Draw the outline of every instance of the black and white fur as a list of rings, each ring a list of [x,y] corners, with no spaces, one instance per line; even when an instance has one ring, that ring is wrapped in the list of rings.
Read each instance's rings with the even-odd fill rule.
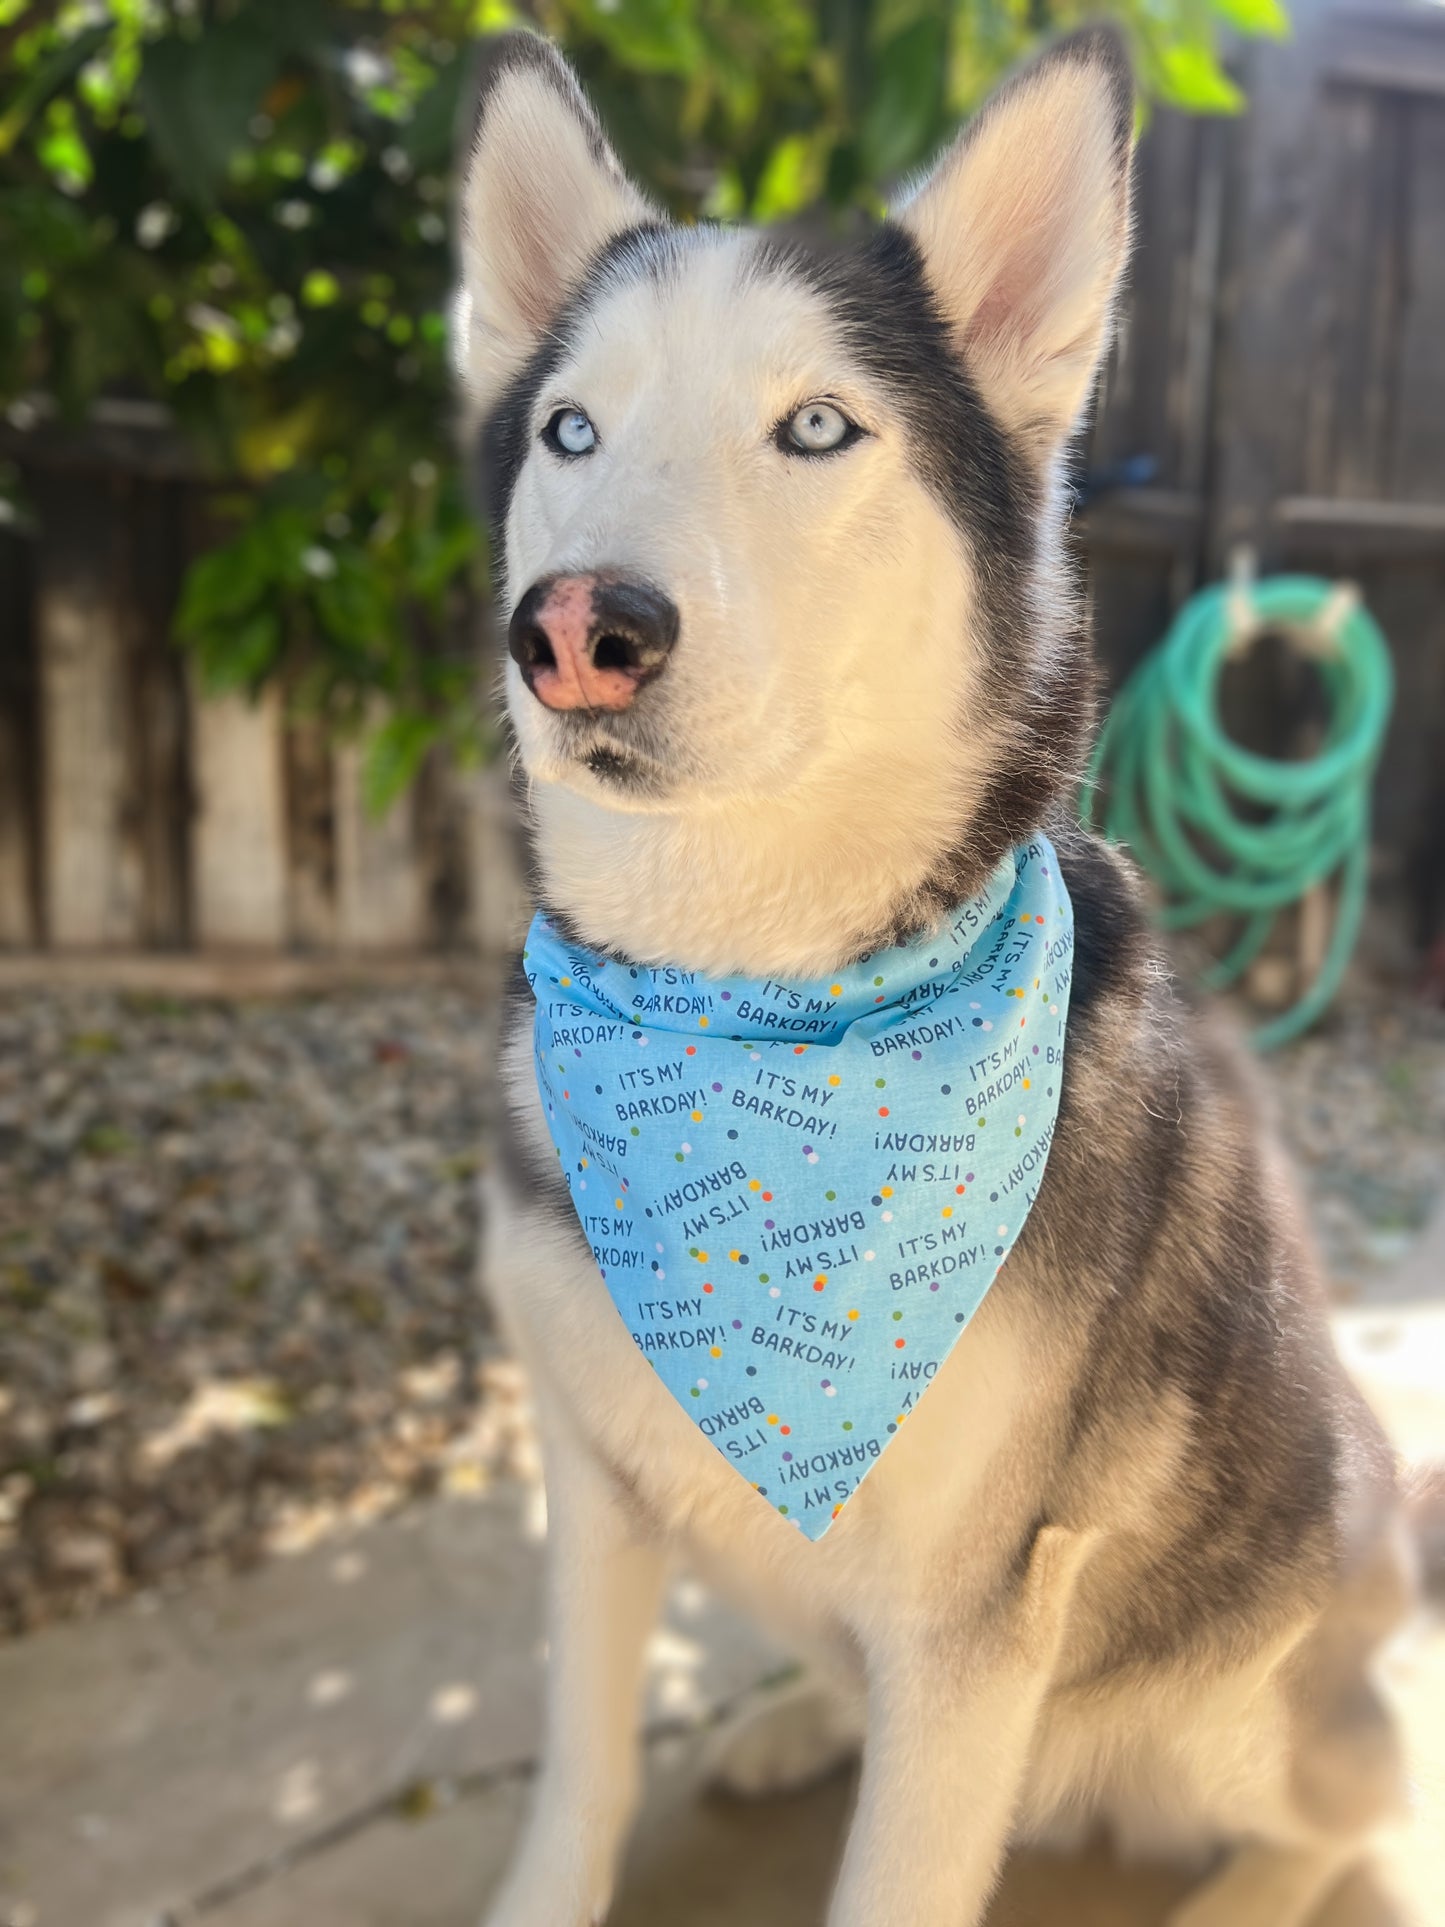
[[[981,1919],[1010,1837],[1063,1838],[1104,1819],[1129,1850],[1223,1858],[1175,1927],[1299,1927],[1400,1797],[1400,1766],[1368,1663],[1409,1600],[1389,1451],[1335,1359],[1306,1245],[1240,1073],[1205,1021],[1179,1004],[1150,942],[1128,864],[1068,822],[1065,803],[1090,723],[1091,668],[1074,586],[1061,558],[1061,458],[1092,389],[1127,248],[1133,91],[1113,35],[1094,30],[1063,42],[1004,88],[870,242],[830,259],[748,231],[668,226],[622,173],[567,66],[540,40],[511,37],[495,50],[465,162],[459,366],[483,466],[509,615],[533,584],[567,572],[618,571],[658,586],[679,614],[671,659],[623,712],[545,709],[511,661],[506,682],[542,898],[590,946],[698,971],[812,975],[929,926],[978,886],[1004,849],[1043,825],[1054,835],[1077,914],[1077,955],[1059,1128],[1035,1210],[978,1318],[836,1525],[815,1545],[763,1505],[670,1398],[615,1316],[560,1182],[531,1077],[529,1000],[519,999],[505,1051],[515,1122],[488,1216],[488,1283],[536,1387],[551,1510],[548,1749],[531,1823],[489,1927],[583,1927],[604,1918],[637,1785],[633,1726],[640,1668],[669,1553],[680,1552],[809,1654],[866,1726],[862,1789],[829,1917],[830,1927],[969,1927]],[[732,1778],[758,1789],[820,1766],[851,1742],[849,1714],[794,1695],[732,1746]],[[824,399],[862,431],[826,457],[789,451],[779,425]],[[597,446],[568,460],[543,435],[560,408],[586,411]]]

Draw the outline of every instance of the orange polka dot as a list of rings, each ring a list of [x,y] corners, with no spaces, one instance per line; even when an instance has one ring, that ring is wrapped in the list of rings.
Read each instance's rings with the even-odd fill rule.
[[[780,1435],[787,1436],[791,1434],[791,1427],[787,1425],[780,1426]]]
[[[696,1047],[690,1045],[686,1047],[686,1055],[696,1055]]]
[[[885,1118],[889,1116],[889,1107],[885,1106],[881,1106],[878,1110],[878,1115]]]
[[[713,1285],[709,1282],[703,1284],[703,1290],[705,1294],[712,1294],[714,1290]]]
[[[897,1349],[905,1348],[906,1340],[902,1338],[898,1338],[894,1342]]]

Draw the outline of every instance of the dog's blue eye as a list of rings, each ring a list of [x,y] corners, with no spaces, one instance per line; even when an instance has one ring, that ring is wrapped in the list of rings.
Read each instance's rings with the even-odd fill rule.
[[[595,448],[597,440],[595,428],[586,414],[578,408],[559,409],[549,420],[543,432],[543,437],[556,452],[573,457],[586,455]]]
[[[807,404],[781,425],[778,441],[784,451],[813,455],[832,453],[850,445],[862,432],[841,410],[831,403],[818,401]]]

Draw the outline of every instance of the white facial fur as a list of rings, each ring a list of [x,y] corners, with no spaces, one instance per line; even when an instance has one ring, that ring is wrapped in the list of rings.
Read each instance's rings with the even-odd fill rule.
[[[678,604],[680,639],[666,670],[623,718],[554,716],[508,663],[505,688],[529,795],[546,892],[592,943],[695,969],[811,974],[833,968],[922,885],[974,813],[1008,732],[983,699],[978,572],[986,567],[919,473],[895,398],[851,357],[825,297],[797,279],[768,274],[755,236],[677,229],[601,288],[534,399],[505,527],[507,614],[533,582],[552,573],[615,569],[641,574]],[[1099,77],[1068,69],[1063,87],[1020,84],[1020,112],[992,111],[903,213],[996,419],[1015,429],[1046,476],[1092,379],[1125,232],[1121,181],[1078,157],[1104,147],[1109,108]],[[463,247],[468,312],[460,345],[469,395],[484,414],[546,336],[600,246],[648,215],[606,150],[565,68],[559,82],[523,67],[496,82],[468,177]],[[778,448],[775,427],[808,401],[831,402],[867,432],[838,453],[808,458]],[[1019,206],[1005,223],[986,218],[1012,159],[1044,200],[1032,247],[1019,245]],[[559,409],[577,407],[596,427],[597,448],[570,462],[543,445],[540,430]],[[626,786],[586,768],[587,750],[612,742],[640,754],[647,781]],[[1031,599],[1046,608],[1053,540],[1044,509]],[[1112,266],[1100,267],[1103,230],[1116,233]],[[1081,261],[1058,264],[1077,229]],[[1079,226],[1093,199],[1111,210]],[[1051,170],[1027,156],[1054,152]]]

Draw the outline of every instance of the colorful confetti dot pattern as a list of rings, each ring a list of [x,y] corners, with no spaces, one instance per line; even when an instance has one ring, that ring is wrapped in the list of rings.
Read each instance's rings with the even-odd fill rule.
[[[936,931],[812,981],[717,978],[605,959],[568,942],[540,913],[530,928],[523,966],[536,998],[535,1053],[540,1099],[579,1221],[625,1329],[687,1414],[765,1502],[812,1539],[821,1538],[918,1403],[999,1273],[1037,1195],[1057,1119],[1073,949],[1073,913],[1052,846],[1039,837],[1005,857],[986,887]]]

